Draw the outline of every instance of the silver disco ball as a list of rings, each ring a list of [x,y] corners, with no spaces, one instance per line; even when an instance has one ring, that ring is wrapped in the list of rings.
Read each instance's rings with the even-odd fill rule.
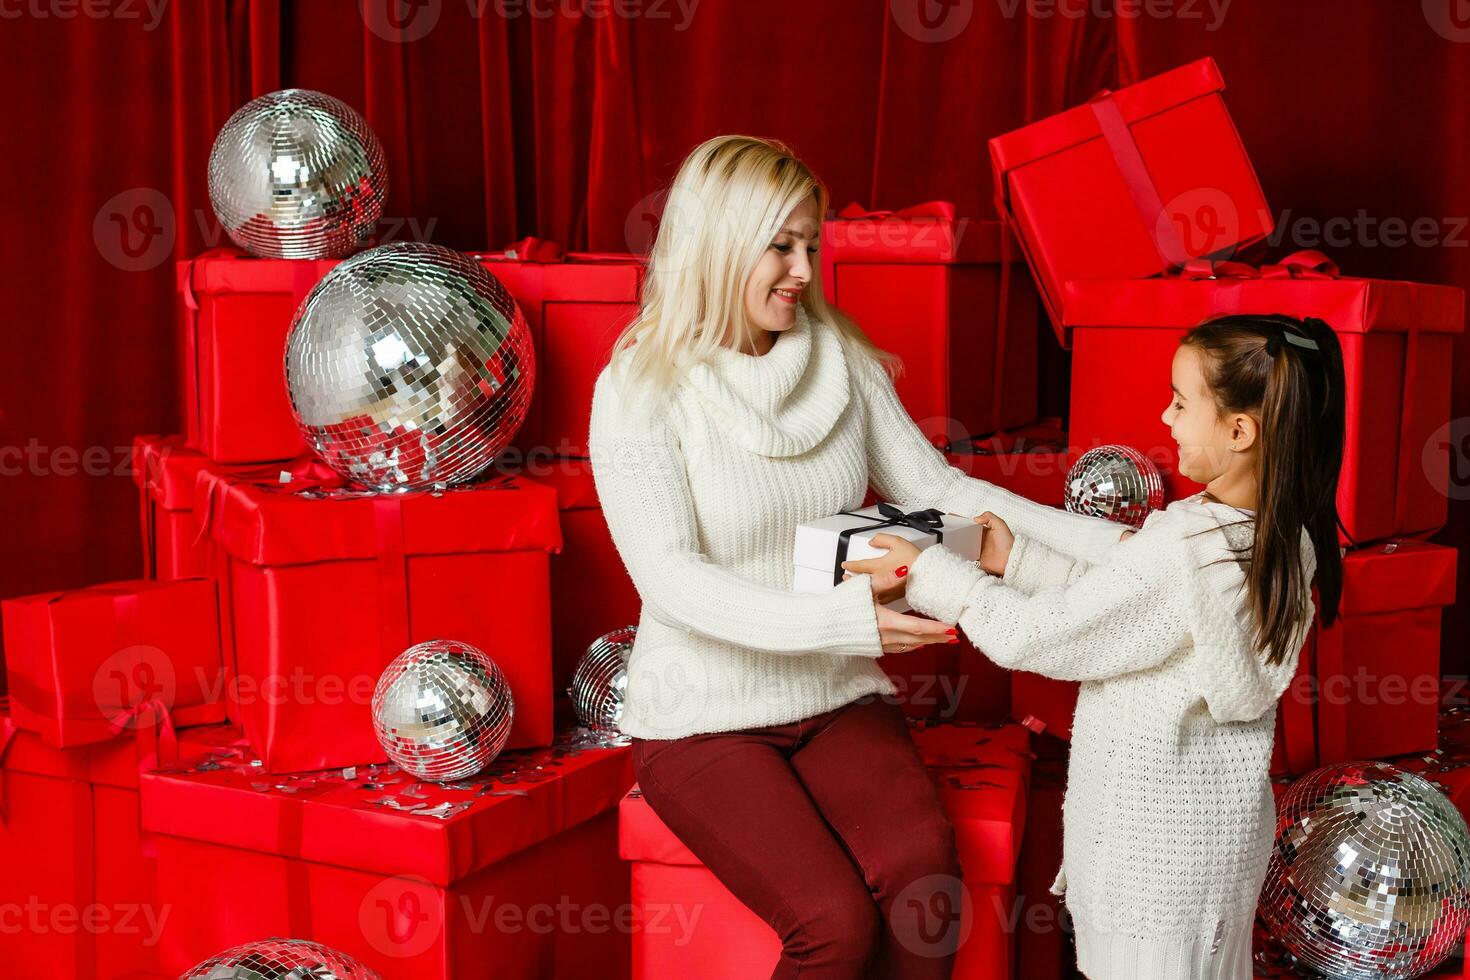
[[[337,265],[311,290],[295,315],[286,344],[285,371],[294,415],[305,439],[328,465],[347,479],[378,491],[423,489],[467,482],[482,471],[505,449],[524,420],[534,388],[536,367],[530,328],[515,301],[498,280],[466,255],[431,243],[395,242],[365,251]]]
[[[273,938],[239,945],[202,962],[181,976],[180,980],[380,980],[380,975],[348,955],[317,943],[303,940]]]
[[[1141,526],[1151,512],[1163,507],[1163,487],[1158,469],[1152,461],[1132,447],[1121,445],[1107,445],[1085,452],[1070,469],[1066,479],[1065,506],[1067,511],[1106,519],[1136,527]]]
[[[628,660],[636,633],[636,626],[627,626],[608,632],[593,641],[577,664],[568,692],[576,716],[581,724],[600,734],[620,734],[619,723],[622,715],[627,683]]]
[[[208,164],[208,190],[214,212],[233,242],[254,255],[281,258],[331,258],[347,254],[371,236],[381,215],[388,187],[384,154],[378,139],[361,115],[336,98],[315,91],[292,88],[269,93],[244,105],[228,119],[214,141]]]
[[[377,738],[392,762],[420,780],[451,781],[477,774],[499,755],[508,740],[514,709],[512,692],[497,662],[470,644],[446,640],[431,640],[409,648],[386,667],[376,686],[370,706]]]
[[[1347,980],[1418,977],[1444,960],[1464,937],[1470,910],[1470,829],[1447,797],[1424,778],[1384,763],[1354,762],[1316,770],[1296,782],[1279,802],[1276,839],[1260,901],[1260,913],[1273,934],[1300,963],[1318,972]]]

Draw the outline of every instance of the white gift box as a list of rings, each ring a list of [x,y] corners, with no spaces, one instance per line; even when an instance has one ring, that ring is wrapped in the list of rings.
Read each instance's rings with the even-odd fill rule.
[[[905,513],[895,505],[881,504],[802,523],[795,530],[793,591],[804,593],[828,591],[839,584],[847,570],[840,563],[884,556],[886,549],[872,545],[872,536],[885,533],[910,540],[921,550],[940,542],[966,559],[979,560],[984,527],[970,518],[945,513],[932,509]],[[884,605],[898,612],[910,612],[911,608],[903,596]]]

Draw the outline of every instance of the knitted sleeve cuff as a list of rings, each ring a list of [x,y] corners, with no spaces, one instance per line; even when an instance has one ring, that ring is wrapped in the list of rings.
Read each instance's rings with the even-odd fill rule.
[[[1028,535],[1016,534],[1003,576],[1005,584],[1028,594],[1033,594],[1040,588],[1052,585],[1066,585],[1077,560],[1048,547],[1037,539]]]
[[[938,621],[949,623],[957,622],[971,591],[989,577],[974,563],[964,558],[942,544],[934,544],[924,549],[910,565],[904,597],[913,609]]]

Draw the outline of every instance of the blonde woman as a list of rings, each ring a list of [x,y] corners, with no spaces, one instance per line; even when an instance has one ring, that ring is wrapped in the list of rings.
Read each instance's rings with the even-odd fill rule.
[[[680,165],[652,251],[640,312],[619,339],[594,388],[589,440],[596,487],[612,538],[644,603],[630,663],[622,728],[632,739],[635,773],[648,804],[735,896],[771,925],[783,947],[774,977],[948,977],[960,935],[960,867],[953,834],[877,658],[955,639],[955,625],[891,611],[868,573],[850,576],[825,594],[792,593],[794,531],[799,523],[860,506],[868,488],[908,510],[932,507],[957,514],[1005,513],[1011,529],[1092,561],[1119,538],[1118,526],[1040,506],[951,468],[904,412],[888,375],[891,359],[823,299],[817,253],[828,194],[809,169],[779,142],[729,135],[699,145]]]

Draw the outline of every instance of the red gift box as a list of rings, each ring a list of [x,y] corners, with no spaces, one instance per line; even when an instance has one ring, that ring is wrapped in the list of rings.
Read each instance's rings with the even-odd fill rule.
[[[970,930],[957,955],[953,976],[957,978],[1013,977],[1015,872],[1025,820],[1031,757],[1028,732],[1014,725],[992,727],[961,723],[917,727],[912,731],[955,830],[965,879]],[[768,975],[780,954],[780,941],[771,928],[731,894],[651,809],[635,787],[623,800],[620,809],[620,853],[632,866],[633,902],[640,909],[667,907],[702,910],[697,920],[672,921],[661,932],[652,930],[634,935],[633,975],[640,980],[685,975],[732,979]]]
[[[164,582],[137,580],[103,584],[82,589],[10,598],[0,603],[3,620],[8,684],[13,719],[20,728],[38,733],[52,746],[63,748],[110,740],[145,712],[186,713],[190,724],[223,721],[223,680],[215,581],[198,577]]]
[[[1068,283],[1064,315],[1074,334],[1070,434],[1079,447],[1120,442],[1142,450],[1158,464],[1170,500],[1189,496],[1201,488],[1177,472],[1177,449],[1160,418],[1167,404],[1172,357],[1187,329],[1213,316],[1231,313],[1275,313],[1320,317],[1334,328],[1342,346],[1346,384],[1346,436],[1338,497],[1339,516],[1352,539],[1361,543],[1393,536],[1433,533],[1446,523],[1450,447],[1441,430],[1449,421],[1453,340],[1464,327],[1464,292],[1459,288],[1406,282],[1336,277],[1336,267],[1318,253],[1302,252],[1258,271],[1235,264],[1191,270],[1184,278]],[[1191,278],[1215,273],[1222,279]]]
[[[1418,542],[1395,542],[1348,552],[1343,561],[1343,590],[1338,622],[1325,629],[1319,619],[1315,632],[1318,765],[1326,765],[1356,759],[1371,759],[1435,749],[1440,699],[1441,620],[1443,608],[1455,601],[1457,551],[1453,548]]]
[[[62,750],[48,746],[36,735],[19,729],[0,706],[0,861],[6,872],[0,879],[0,905],[11,911],[6,923],[5,968],[11,976],[73,977],[84,980],[155,975],[157,939],[172,910],[159,902],[154,891],[154,861],[143,837],[138,814],[138,766],[154,760],[143,753],[149,740],[120,737],[105,743]],[[239,733],[218,725],[180,731],[181,751],[198,752],[231,742]]]
[[[291,413],[283,366],[286,337],[295,312],[311,289],[339,260],[256,259],[234,248],[216,248],[178,265],[178,284],[184,308],[183,368],[188,441],[218,463],[252,463],[293,458],[305,448]],[[519,242],[506,251],[476,256],[516,299],[531,326],[538,367],[538,382],[525,422],[513,443],[527,452],[549,445],[555,453],[584,454],[592,387],[615,337],[636,311],[643,264],[633,255],[561,252],[556,246],[529,248]]]
[[[211,538],[225,634],[227,705],[271,773],[384,761],[385,757],[371,727],[370,698],[382,669],[412,644],[438,638],[467,642],[489,654],[504,671],[516,708],[508,748],[548,744],[553,730],[550,658],[549,554],[563,547],[554,489],[510,475],[451,490],[381,494],[348,488],[340,481],[304,478],[287,483],[250,482],[206,468],[197,477],[195,513],[202,534]]]
[[[894,383],[902,403],[931,441],[940,447],[975,434],[1033,422],[1037,411],[1037,298],[1031,279],[1020,262],[1011,263],[1001,237],[1009,234],[999,222],[956,219],[952,203],[937,201],[896,212],[868,212],[853,204],[823,226],[822,275],[827,298],[853,319],[878,346],[903,357],[904,370]]]
[[[319,941],[356,957],[387,979],[463,976],[617,977],[626,963],[628,891],[609,833],[616,803],[633,781],[628,747],[604,747],[564,731],[550,748],[502,754],[483,775],[448,785],[420,782],[388,766],[264,778],[249,753],[220,751],[141,778],[142,825],[157,841],[159,899],[173,908],[161,946],[162,966],[176,973],[234,944],[275,934]]]
[[[1064,347],[1069,343],[1061,311],[1063,286],[1070,279],[1139,279],[1182,267],[1190,257],[1225,255],[1264,240],[1274,224],[1251,163],[1221,97],[1224,85],[1214,60],[1205,58],[1095,99],[989,141],[1000,211],[1013,225]]]

